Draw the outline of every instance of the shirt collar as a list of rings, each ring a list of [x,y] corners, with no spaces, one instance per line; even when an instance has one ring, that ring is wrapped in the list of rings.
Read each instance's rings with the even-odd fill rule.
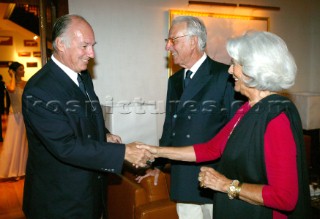
[[[59,61],[52,55],[51,58],[55,64],[57,64],[70,78],[73,82],[79,86],[77,78],[78,77],[78,73],[74,71],[68,67],[63,64]]]
[[[207,58],[207,54],[205,52],[202,57],[189,69],[194,73],[191,74],[190,78],[194,78],[193,77],[199,68],[205,60]],[[186,72],[188,69],[185,69],[185,74]]]

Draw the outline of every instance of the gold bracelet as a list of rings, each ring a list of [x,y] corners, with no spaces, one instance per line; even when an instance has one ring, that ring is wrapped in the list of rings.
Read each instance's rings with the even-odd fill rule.
[[[236,188],[235,193],[236,193],[235,198],[239,199],[241,189],[242,185],[241,181]]]
[[[233,180],[230,185],[228,189],[227,190],[227,194],[230,200],[235,199],[233,198],[238,198],[241,190],[241,186],[242,184],[237,180]]]

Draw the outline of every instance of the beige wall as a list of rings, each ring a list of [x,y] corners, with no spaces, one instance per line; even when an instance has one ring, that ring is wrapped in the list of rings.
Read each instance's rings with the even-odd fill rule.
[[[69,0],[69,9],[71,13],[77,13],[82,15],[90,21],[95,31],[97,40],[95,64],[93,68],[95,79],[96,88],[101,99],[109,95],[117,100],[130,99],[141,97],[147,100],[162,99],[166,89],[167,70],[166,65],[166,58],[167,54],[164,49],[165,45],[163,39],[167,37],[168,23],[168,10],[175,9],[231,14],[270,17],[270,31],[276,33],[286,41],[296,60],[299,70],[296,84],[290,91],[320,91],[320,87],[315,85],[315,81],[320,81],[320,75],[316,66],[319,65],[316,57],[320,55],[318,39],[319,39],[320,21],[315,8],[320,8],[320,2],[316,0],[261,0],[241,1],[241,3],[275,6],[281,7],[281,11],[274,11],[204,6],[189,6],[187,0],[109,0],[96,0],[94,5],[85,0]],[[240,3],[230,0],[226,2]]]
[[[34,47],[24,46],[24,40],[33,40],[35,34],[20,27],[12,22],[8,20],[1,20],[1,22],[6,22],[5,26],[11,28],[4,30],[0,27],[0,36],[13,36],[13,45],[8,46],[4,46],[0,45],[0,61],[17,61],[23,64],[25,68],[25,73],[24,80],[28,80],[34,73],[40,69],[41,65],[41,59],[38,57],[33,57],[33,51],[40,51],[39,38],[37,41],[39,46]],[[3,77],[5,82],[10,82],[10,77],[8,73],[8,68],[0,67],[0,73]],[[28,57],[22,57],[18,56],[18,52],[30,52],[32,56]],[[37,67],[27,67],[27,62],[37,62]]]
[[[313,4],[311,5],[310,16],[310,21],[311,25],[310,30],[308,34],[310,37],[310,52],[309,50],[310,56],[309,70],[310,72],[309,83],[308,88],[309,86],[310,91],[320,91],[320,85],[319,87],[320,77],[320,57],[319,59],[320,53],[320,17],[319,15],[320,1],[316,0],[312,0]]]
[[[167,85],[167,70],[166,60],[167,54],[164,49],[164,40],[167,36],[168,28],[168,10],[173,9],[242,15],[270,17],[270,31],[276,33],[286,41],[289,48],[295,57],[299,70],[296,83],[289,92],[303,91],[314,92],[320,92],[319,82],[320,78],[319,67],[320,47],[319,43],[320,35],[320,20],[319,15],[320,1],[316,0],[226,0],[214,0],[214,2],[242,3],[280,7],[281,11],[274,11],[218,7],[204,6],[189,6],[187,0],[95,0],[93,5],[92,1],[83,0],[69,0],[69,7],[70,13],[77,13],[87,18],[94,28],[97,42],[95,63],[92,67],[95,88],[102,103],[110,103],[112,98],[113,103],[124,101],[132,102],[138,100],[157,103],[155,115],[158,119],[158,138],[162,131],[164,104]]]

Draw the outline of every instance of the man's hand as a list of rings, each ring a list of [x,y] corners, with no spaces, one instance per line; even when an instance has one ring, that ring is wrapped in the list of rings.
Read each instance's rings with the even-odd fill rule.
[[[116,143],[122,143],[121,137],[120,136],[109,133],[108,134],[107,132],[106,137],[107,142]]]
[[[141,167],[145,167],[147,166],[147,162],[153,162],[155,158],[154,157],[148,150],[144,149],[139,149],[137,146],[137,145],[142,143],[139,142],[133,142],[129,144],[124,145],[126,146],[125,155],[125,160],[126,160],[133,164],[136,168]]]
[[[154,176],[154,183],[155,187],[157,185],[160,172],[160,170],[156,168],[154,169],[149,169],[147,170],[145,175],[143,176],[138,176],[135,180],[139,183],[145,178],[150,176]]]

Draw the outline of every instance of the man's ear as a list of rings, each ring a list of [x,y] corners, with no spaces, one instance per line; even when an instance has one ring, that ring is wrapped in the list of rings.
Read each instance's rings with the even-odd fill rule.
[[[60,51],[64,51],[65,49],[65,43],[61,37],[57,37],[55,41],[56,41],[56,48]]]
[[[197,48],[198,44],[198,37],[196,36],[191,36],[191,40],[190,38],[191,42],[192,49],[193,48]]]

